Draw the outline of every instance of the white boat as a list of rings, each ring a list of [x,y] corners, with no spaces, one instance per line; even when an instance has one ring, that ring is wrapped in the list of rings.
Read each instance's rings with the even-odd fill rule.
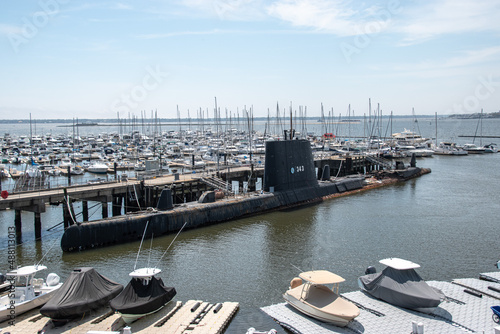
[[[498,148],[497,148],[496,144],[492,143],[490,144],[488,144],[483,146],[485,149],[485,153],[496,153],[498,152]]]
[[[88,172],[98,174],[106,174],[108,170],[108,166],[105,164],[101,162],[95,162],[88,167]]]
[[[62,286],[59,276],[54,273],[49,273],[45,281],[43,278],[34,278],[39,271],[46,270],[48,267],[41,265],[28,266],[21,267],[6,274],[7,278],[7,282],[11,282],[11,287],[7,295],[0,298],[0,322],[11,319],[11,314],[16,316],[26,312],[34,308],[42,306],[51,298],[53,293]]]
[[[325,270],[317,270],[300,273],[299,278],[294,278],[290,284],[290,289],[284,293],[283,297],[292,307],[309,316],[325,322],[331,323],[338,326],[344,327],[352,320],[359,315],[360,311],[356,305],[339,296],[339,284],[345,281],[342,277]],[[327,287],[332,284],[332,288]]]
[[[460,155],[468,155],[468,152],[461,148],[457,147],[455,143],[449,142],[441,142],[438,147],[434,149],[434,153],[438,155],[455,155],[453,156]]]
[[[463,149],[467,151],[470,154],[484,154],[486,149],[483,147],[479,147],[474,144],[464,144],[463,147]]]

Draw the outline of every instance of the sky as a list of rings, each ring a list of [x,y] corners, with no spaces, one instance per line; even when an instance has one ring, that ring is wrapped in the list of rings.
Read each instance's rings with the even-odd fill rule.
[[[500,2],[492,0],[390,0],[386,1],[300,0],[210,0],[79,1],[63,0],[9,1],[0,2],[0,119],[36,119],[81,118],[126,118],[156,115],[161,118],[213,117],[215,105],[220,109],[220,115],[242,115],[250,110],[258,117],[301,111],[310,118],[323,114],[360,116],[369,114],[378,108],[382,114],[409,115],[441,115],[500,111]]]

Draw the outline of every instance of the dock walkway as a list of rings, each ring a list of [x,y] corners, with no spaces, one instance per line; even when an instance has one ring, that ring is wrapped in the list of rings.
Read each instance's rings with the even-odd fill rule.
[[[95,332],[115,332],[119,333],[127,326],[133,334],[157,334],[161,333],[178,334],[218,334],[222,333],[234,316],[239,307],[238,303],[232,302],[217,303],[213,304],[197,300],[190,300],[185,303],[172,301],[158,312],[142,318],[129,325],[126,325],[119,314],[112,312],[108,307],[83,315],[81,319],[77,319],[59,327],[54,327],[50,319],[40,314],[38,308],[17,317],[14,325],[9,325],[7,321],[0,324],[3,333],[9,332],[13,334],[35,334],[42,330],[44,334],[60,334],[64,333],[79,334],[85,334],[90,331]]]
[[[285,303],[268,306],[261,308],[264,312],[273,318],[281,325],[294,333],[328,334],[335,333],[412,333],[414,323],[423,325],[424,333],[494,333],[496,327],[500,328],[492,319],[491,306],[500,304],[500,272],[480,274],[481,280],[472,278],[464,279],[456,279],[451,282],[429,281],[429,285],[442,290],[449,300],[441,303],[432,314],[426,314],[397,307],[374,298],[360,291],[346,293],[342,294],[343,297],[357,304],[360,309],[360,315],[344,328],[324,323],[306,316]],[[499,281],[485,281],[483,277],[490,277]],[[489,288],[498,289],[498,293]],[[473,292],[472,294],[464,290]]]

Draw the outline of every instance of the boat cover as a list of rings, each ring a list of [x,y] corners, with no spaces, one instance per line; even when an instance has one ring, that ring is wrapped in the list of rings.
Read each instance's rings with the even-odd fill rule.
[[[414,269],[398,270],[387,266],[382,272],[361,276],[359,279],[366,291],[373,296],[394,305],[409,309],[428,308],[432,308],[438,306],[441,301],[445,296],[440,290],[430,287],[420,276]]]
[[[161,278],[157,278],[153,276],[147,285],[144,285],[142,279],[132,278],[131,280],[120,294],[110,301],[111,308],[123,314],[146,314],[157,310],[170,301],[176,294],[175,288],[171,287],[165,287]]]
[[[40,313],[50,318],[63,320],[81,316],[87,311],[98,308],[105,305],[123,290],[123,285],[114,282],[98,273],[94,268],[88,267],[73,270],[68,278],[60,288],[56,291],[51,299],[40,309]]]

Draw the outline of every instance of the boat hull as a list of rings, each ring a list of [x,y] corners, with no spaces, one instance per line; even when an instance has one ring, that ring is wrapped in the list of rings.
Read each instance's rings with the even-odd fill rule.
[[[159,311],[165,306],[168,304],[168,303],[164,305],[153,311],[147,312],[149,313],[137,314],[128,314],[120,313],[122,318],[126,324],[130,324],[141,318],[151,314],[153,314]]]
[[[343,298],[338,294],[323,284],[314,284],[304,283],[288,290],[283,296],[286,301],[293,307],[305,314],[316,319],[342,327],[344,327],[352,320],[359,315],[360,311],[357,306]]]
[[[7,320],[12,319],[11,315],[14,317],[20,315],[33,309],[41,306],[48,302],[52,297],[55,291],[63,285],[60,282],[54,289],[42,294],[35,298],[21,303],[14,303],[15,308],[10,309],[7,304],[10,304],[8,295],[3,297],[1,300],[0,317],[0,322],[3,322]]]
[[[350,317],[346,318],[328,313],[319,310],[303,300],[299,300],[286,292],[283,296],[285,300],[288,304],[296,309],[301,312],[311,317],[319,320],[324,322],[331,323],[337,326],[341,327],[345,327],[353,319]]]

